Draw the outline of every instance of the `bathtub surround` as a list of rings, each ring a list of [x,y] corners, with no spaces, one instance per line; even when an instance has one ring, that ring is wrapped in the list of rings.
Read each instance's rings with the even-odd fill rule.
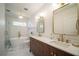
[[[12,48],[11,46],[7,51],[6,57],[7,56],[33,56],[33,54],[29,51],[30,47],[29,45],[30,39],[29,41],[28,37],[23,37],[17,38],[19,37],[15,38],[11,38],[10,40],[12,44]]]

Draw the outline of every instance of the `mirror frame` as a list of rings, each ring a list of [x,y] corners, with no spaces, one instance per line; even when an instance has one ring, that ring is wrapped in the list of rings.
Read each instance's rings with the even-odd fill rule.
[[[64,5],[53,11],[52,22],[53,25],[52,28],[53,33],[56,34],[61,35],[60,33],[55,33],[54,26],[54,13],[55,11],[64,7],[70,4],[69,2],[68,4]],[[75,36],[79,35],[79,34],[62,34],[62,35],[66,35]],[[79,11],[78,4],[77,6],[77,12],[79,12],[78,9]],[[78,21],[79,19],[79,17],[77,17]],[[77,15],[79,16],[79,14]],[[75,3],[74,2],[74,4],[75,4]],[[78,30],[78,29],[77,28],[77,30]]]
[[[36,29],[38,33],[44,33],[45,31],[45,26],[44,17],[40,16],[40,17],[37,23],[37,28]],[[40,25],[42,24],[43,28],[42,27],[42,31],[38,31],[41,30]],[[39,26],[39,30],[38,28]],[[42,22],[42,23],[41,23],[41,22]]]

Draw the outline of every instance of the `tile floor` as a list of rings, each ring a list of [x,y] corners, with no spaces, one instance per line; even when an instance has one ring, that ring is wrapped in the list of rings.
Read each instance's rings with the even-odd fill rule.
[[[29,52],[30,47],[29,49],[29,43],[24,43],[18,46],[13,48],[9,48],[7,54],[7,56],[33,56],[32,52]]]

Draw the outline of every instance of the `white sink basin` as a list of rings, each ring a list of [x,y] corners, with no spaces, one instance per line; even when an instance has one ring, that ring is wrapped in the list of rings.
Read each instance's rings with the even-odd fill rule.
[[[43,39],[44,42],[52,42],[54,40],[48,39]]]
[[[56,45],[63,47],[69,47],[71,45],[68,43],[57,41],[52,41],[49,43]]]
[[[54,40],[46,37],[39,37],[36,39],[39,39],[44,42],[48,42],[46,43],[51,42]]]

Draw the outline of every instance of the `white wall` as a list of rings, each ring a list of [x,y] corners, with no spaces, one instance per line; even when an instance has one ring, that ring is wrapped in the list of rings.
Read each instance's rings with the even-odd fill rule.
[[[44,12],[45,14],[44,18],[45,26],[45,31],[42,35],[46,36],[50,36],[50,35],[52,32],[52,18],[53,14],[51,13],[53,13],[51,8],[51,4],[48,4],[46,5],[42,8],[34,15],[29,19],[29,21],[32,25],[33,26],[31,30],[29,31],[31,31],[35,34],[38,34],[36,28],[37,25],[36,16],[40,13]]]
[[[5,55],[5,44],[4,46],[5,42],[5,8],[3,3],[1,4],[0,2],[0,55]]]

